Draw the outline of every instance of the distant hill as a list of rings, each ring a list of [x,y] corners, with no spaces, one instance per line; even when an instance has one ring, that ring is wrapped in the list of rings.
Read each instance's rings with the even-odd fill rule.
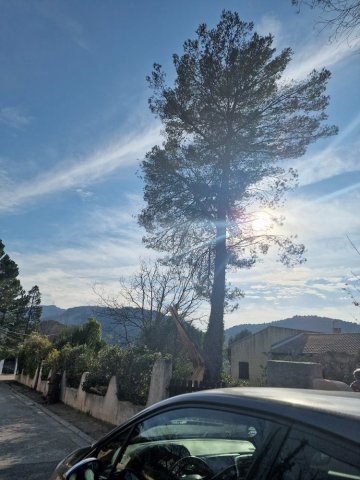
[[[248,329],[253,334],[271,325],[279,327],[298,329],[324,333],[333,333],[333,327],[340,328],[342,333],[360,333],[360,324],[327,317],[311,316],[297,316],[267,323],[257,324],[245,324],[237,325],[225,330],[225,340],[228,341],[230,337],[235,335],[242,330]]]
[[[42,307],[42,311],[41,320],[55,320],[60,315],[67,310],[58,307],[54,305],[43,305]]]
[[[254,333],[271,325],[281,327],[306,330],[324,333],[331,333],[334,327],[340,328],[342,333],[360,333],[360,324],[327,317],[311,316],[297,316],[267,323],[257,324],[245,324],[237,325],[225,330],[225,341],[227,342],[229,338],[242,330],[246,329]],[[42,320],[55,320],[65,325],[79,325],[85,323],[90,316],[94,316],[102,325],[103,335],[104,340],[111,342],[111,338],[116,337],[118,329],[113,319],[106,314],[106,309],[102,307],[92,306],[82,306],[65,309],[59,308],[54,305],[42,306]],[[135,338],[137,332],[133,330],[132,334]],[[136,309],[132,309],[135,316],[137,313]]]
[[[89,317],[92,316],[96,318],[102,325],[102,333],[104,340],[110,343],[112,339],[118,337],[119,329],[113,318],[106,313],[106,308],[94,306],[81,306],[64,309],[59,308],[53,305],[49,306],[42,306],[42,315],[41,320],[55,320],[66,326],[75,325],[80,325],[86,322]],[[135,329],[129,333],[130,338],[135,337],[137,333]],[[130,309],[134,311],[134,315],[138,314],[137,309]]]
[[[42,320],[40,324],[40,333],[47,336],[52,340],[58,338],[61,334],[65,327],[63,324],[55,320]]]

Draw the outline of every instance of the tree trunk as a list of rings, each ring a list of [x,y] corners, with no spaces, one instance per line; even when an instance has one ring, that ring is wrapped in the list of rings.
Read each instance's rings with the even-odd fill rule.
[[[227,260],[226,245],[226,226],[225,221],[220,221],[217,226],[216,231],[215,265],[213,286],[211,296],[211,307],[208,327],[205,335],[204,344],[205,370],[204,381],[210,385],[214,385],[221,380],[224,333],[224,319],[225,283],[225,277]]]

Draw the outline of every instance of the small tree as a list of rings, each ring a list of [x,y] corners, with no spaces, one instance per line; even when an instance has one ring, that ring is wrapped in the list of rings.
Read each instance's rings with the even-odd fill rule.
[[[18,265],[5,252],[5,246],[0,239],[0,353],[2,357],[15,354],[18,346],[24,339],[25,327],[25,315],[28,299],[25,291],[22,287],[18,277],[19,273]]]
[[[104,344],[102,340],[102,331],[101,324],[93,317],[89,317],[87,321],[83,324],[78,326],[73,326],[65,328],[61,333],[60,336],[54,343],[57,348],[61,348],[68,343],[71,346],[82,346],[86,347],[90,350],[96,351],[100,349]]]
[[[41,302],[41,296],[39,288],[36,284],[29,291],[27,297],[28,300],[25,315],[26,322],[25,333],[27,333],[34,330],[38,331],[40,327],[41,315],[42,311]]]
[[[46,358],[48,353],[52,347],[51,343],[47,337],[43,336],[36,332],[33,332],[23,343],[20,347],[19,352],[19,368],[24,371],[24,373],[34,377],[36,370],[40,368],[42,361]]]
[[[41,310],[41,297],[39,289],[37,286],[32,287],[27,295],[21,284],[19,277],[19,270],[18,266],[5,252],[5,246],[0,239],[0,357],[5,357],[8,355],[16,355],[18,347],[24,340],[27,334],[34,330],[38,330],[40,322]]]
[[[201,301],[201,296],[194,283],[194,268],[181,268],[174,266],[164,267],[159,260],[154,262],[141,262],[140,270],[128,280],[121,279],[119,293],[111,296],[96,290],[99,300],[99,304],[103,309],[103,314],[109,316],[115,324],[120,327],[119,341],[125,345],[130,345],[136,341],[153,351],[171,352],[171,344],[175,342],[177,338],[175,325],[167,315],[170,304],[177,307],[182,317],[188,321],[193,320]]]
[[[270,235],[260,237],[246,227],[246,216],[250,206],[258,203],[272,208],[277,205],[296,177],[294,170],[286,170],[279,165],[279,160],[296,158],[304,154],[308,145],[318,139],[336,133],[336,127],[323,125],[329,100],[324,91],[330,74],[327,70],[313,71],[305,81],[281,81],[282,75],[291,58],[292,50],[286,49],[276,55],[272,35],[261,36],[253,31],[253,24],[242,22],[237,13],[223,11],[218,26],[209,30],[205,24],[199,26],[196,39],[185,41],[183,56],[173,55],[176,77],[173,88],[165,84],[165,74],[157,63],[148,79],[154,93],[149,101],[152,112],[160,118],[164,127],[164,142],[161,147],[155,146],[147,155],[141,166],[145,182],[144,195],[146,205],[139,217],[139,222],[147,231],[145,242],[147,246],[169,254],[169,263],[196,266],[200,285],[205,286],[210,298],[211,310],[205,340],[206,379],[210,382],[218,381],[220,377],[222,358],[227,267],[242,268],[251,267],[259,254],[267,252],[270,243],[274,243],[281,248],[280,259],[288,264],[302,256],[304,247],[293,243],[291,239]]]

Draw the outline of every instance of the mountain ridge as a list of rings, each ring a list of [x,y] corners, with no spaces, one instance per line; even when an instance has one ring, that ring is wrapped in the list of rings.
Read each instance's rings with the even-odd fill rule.
[[[259,324],[242,324],[231,327],[225,330],[225,340],[227,341],[242,330],[248,329],[252,334],[270,326],[274,326],[288,328],[324,333],[333,333],[334,328],[340,329],[341,333],[360,333],[360,325],[354,322],[350,322],[339,319],[328,317],[323,317],[315,315],[296,315],[292,317],[270,322],[266,322]]]
[[[315,315],[295,315],[292,317],[283,319],[259,324],[239,324],[226,329],[225,332],[225,342],[242,330],[248,329],[252,334],[271,325],[280,327],[306,330],[323,333],[332,333],[334,328],[340,328],[342,333],[360,333],[360,324],[329,317],[323,317]],[[104,307],[92,306],[81,306],[64,309],[51,305],[44,305],[43,308],[41,320],[55,320],[65,325],[79,325],[87,321],[89,316],[94,316],[102,325],[104,338],[109,337],[114,337],[117,329],[113,319],[106,314]]]

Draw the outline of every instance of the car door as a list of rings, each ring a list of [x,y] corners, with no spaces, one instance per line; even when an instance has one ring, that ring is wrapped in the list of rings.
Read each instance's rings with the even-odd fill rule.
[[[213,406],[201,407],[195,406],[164,410],[135,424],[125,444],[118,448],[116,459],[113,454],[115,448],[109,449],[112,453],[112,460],[98,478],[109,480],[127,480],[198,479],[235,480],[249,478],[265,478],[277,454],[289,428],[274,421]],[[106,452],[106,445],[102,448]]]

